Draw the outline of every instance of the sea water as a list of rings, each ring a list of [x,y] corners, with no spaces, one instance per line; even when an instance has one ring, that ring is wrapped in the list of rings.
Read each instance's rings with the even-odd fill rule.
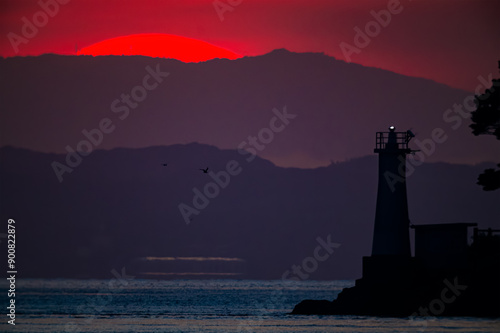
[[[21,279],[16,282],[15,308],[15,326],[8,324],[7,308],[9,300],[3,296],[3,318],[0,328],[2,332],[219,332],[298,332],[302,333],[319,332],[500,332],[500,320],[471,318],[387,318],[360,316],[299,316],[290,314],[295,304],[305,299],[335,299],[342,289],[353,285],[355,281],[303,281],[299,282],[236,280],[157,280],[119,279],[108,280]],[[1,281],[0,286],[6,293],[8,289],[7,283]]]

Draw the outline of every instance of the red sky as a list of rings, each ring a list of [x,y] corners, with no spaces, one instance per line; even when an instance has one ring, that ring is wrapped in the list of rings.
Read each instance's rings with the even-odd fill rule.
[[[76,43],[80,49],[106,39],[140,33],[160,33],[177,35],[202,40],[244,55],[260,55],[282,47],[297,52],[323,52],[338,59],[346,59],[339,44],[355,46],[356,26],[364,31],[367,23],[374,20],[371,10],[377,13],[390,7],[393,11],[389,23],[372,33],[373,37],[350,56],[350,61],[368,66],[377,67],[412,76],[424,77],[472,92],[478,84],[478,76],[498,75],[498,61],[500,57],[500,2],[496,0],[401,0],[362,0],[358,1],[344,0],[265,0],[145,0],[139,1],[119,0],[0,0],[0,55],[4,57],[32,55],[47,53],[74,54]],[[33,22],[34,16],[40,20],[38,30],[17,46],[18,53],[9,38],[15,35],[24,38],[22,29],[26,21]],[[44,25],[41,3],[57,3],[59,8],[50,7],[55,13]],[[228,10],[218,14],[214,4],[225,6]]]

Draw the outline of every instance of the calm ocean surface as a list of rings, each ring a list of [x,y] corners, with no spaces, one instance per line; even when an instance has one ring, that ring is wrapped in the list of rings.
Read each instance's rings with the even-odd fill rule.
[[[304,299],[334,299],[343,288],[353,285],[353,281],[310,281],[285,283],[281,281],[221,280],[183,280],[165,281],[143,280],[65,280],[28,279],[16,281],[16,326],[7,325],[6,307],[8,300],[3,296],[3,319],[0,328],[1,332],[302,332],[493,332],[500,332],[500,320],[468,318],[429,318],[422,320],[350,316],[295,316],[289,315],[295,304]],[[6,292],[8,288],[6,282],[2,281],[0,287]]]

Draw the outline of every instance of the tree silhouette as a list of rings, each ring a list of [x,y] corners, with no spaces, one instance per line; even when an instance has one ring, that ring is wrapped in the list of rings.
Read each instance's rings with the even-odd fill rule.
[[[471,113],[471,119],[473,123],[469,126],[473,129],[472,133],[477,136],[482,134],[493,135],[500,141],[500,79],[492,79],[493,84],[491,88],[486,90],[484,94],[475,97],[476,110]]]
[[[470,126],[474,135],[494,135],[500,141],[500,79],[492,79],[492,87],[479,96],[476,95],[474,100],[476,105],[476,110],[471,113],[471,119],[473,123]],[[500,169],[486,169],[478,178],[477,184],[483,186],[483,190],[490,191],[500,189]],[[499,62],[499,70],[500,68],[500,60]]]
[[[483,186],[483,190],[486,191],[490,191],[495,190],[500,188],[500,168],[499,170],[491,169],[486,169],[483,173],[478,176],[478,180],[477,184]],[[498,164],[498,167],[500,167],[500,164]]]

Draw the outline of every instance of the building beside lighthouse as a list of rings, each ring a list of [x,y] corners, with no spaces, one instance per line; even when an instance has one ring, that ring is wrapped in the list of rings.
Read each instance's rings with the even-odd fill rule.
[[[500,317],[500,230],[479,230],[477,224],[468,222],[412,225],[409,218],[406,182],[406,155],[416,152],[409,147],[410,142],[414,135],[411,131],[397,132],[395,126],[390,126],[386,132],[377,132],[374,152],[378,154],[378,183],[371,255],[362,259],[362,277],[357,280],[354,287],[344,289],[335,300],[305,300],[295,306],[292,314],[325,314],[395,316],[399,317],[414,316],[477,316]],[[415,239],[415,256],[411,255],[410,236],[410,229],[414,229]],[[475,226],[471,244],[468,230]]]

